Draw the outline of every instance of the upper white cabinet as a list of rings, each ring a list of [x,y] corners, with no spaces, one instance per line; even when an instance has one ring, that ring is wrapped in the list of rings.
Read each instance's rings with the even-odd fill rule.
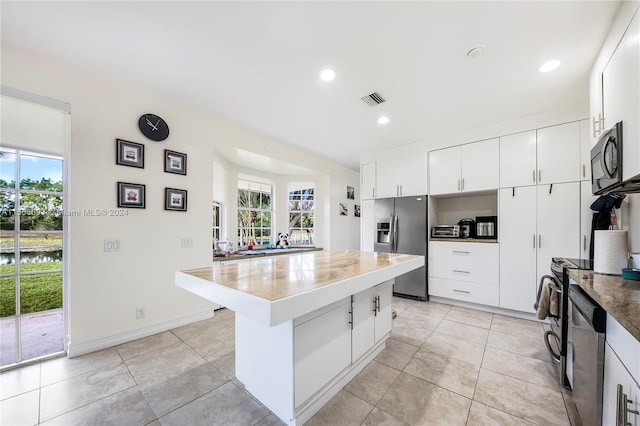
[[[376,162],[369,162],[361,165],[361,199],[365,200],[368,199],[375,199],[376,183]]]
[[[589,120],[582,120],[579,122],[580,134],[580,176],[581,180],[586,181],[591,181],[591,157],[590,153],[591,147],[590,124]]]
[[[429,194],[434,195],[497,189],[499,182],[499,139],[495,138],[450,148],[429,152]]]
[[[427,153],[426,148],[418,148],[411,146],[405,146],[386,151],[377,158],[377,170],[376,179],[377,183],[376,198],[384,198],[404,196],[423,195],[427,194]]]
[[[530,185],[578,181],[582,179],[581,158],[581,126],[579,122],[569,123],[505,136],[500,138],[500,187],[504,188]]]
[[[581,180],[580,155],[580,129],[579,122],[573,122],[541,129],[537,129],[537,184],[545,184],[577,181]]]
[[[616,122],[623,121],[623,179],[628,179],[640,173],[640,77],[640,16],[640,12],[636,11],[635,15],[602,73],[602,92],[604,115],[604,130],[611,128]],[[591,97],[596,98],[598,94],[592,92]]]
[[[537,181],[536,140],[536,130],[529,131],[500,137],[500,188],[535,185]]]

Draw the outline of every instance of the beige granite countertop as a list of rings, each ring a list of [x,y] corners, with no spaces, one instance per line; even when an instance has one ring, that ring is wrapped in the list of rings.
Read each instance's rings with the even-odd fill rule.
[[[276,301],[329,285],[372,273],[387,267],[411,261],[423,257],[412,255],[364,252],[347,250],[336,251],[316,251],[286,256],[272,256],[252,258],[247,261],[223,265],[216,264],[212,266],[188,270],[180,272],[245,293],[271,301]]]
[[[640,281],[625,280],[620,276],[601,274],[595,273],[589,270],[573,269],[569,269],[568,272],[569,277],[576,281],[580,287],[606,311],[640,342]]]

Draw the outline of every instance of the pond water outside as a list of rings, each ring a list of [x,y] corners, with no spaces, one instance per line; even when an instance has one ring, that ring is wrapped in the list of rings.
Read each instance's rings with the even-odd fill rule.
[[[50,251],[37,251],[21,252],[20,256],[21,260],[21,263],[32,263],[47,262],[62,261],[63,257],[62,250],[52,250]],[[0,265],[10,265],[15,263],[15,253],[11,252],[0,253]]]

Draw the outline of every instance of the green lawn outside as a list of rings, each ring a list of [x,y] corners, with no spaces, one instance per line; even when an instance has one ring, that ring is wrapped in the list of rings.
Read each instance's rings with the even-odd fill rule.
[[[36,248],[41,250],[52,249],[62,249],[62,244],[63,238],[62,234],[51,234],[46,237],[42,234],[30,234],[22,233],[21,238],[21,249],[34,249]],[[15,240],[13,232],[1,235],[0,236],[0,248],[5,249],[13,249]]]
[[[51,273],[32,275],[22,275],[20,280],[21,284],[21,314],[38,312],[62,307],[62,273],[58,272],[56,273]],[[15,315],[15,276],[0,278],[0,317]],[[62,269],[62,262],[45,262],[21,264],[21,272],[29,272]],[[2,265],[0,268],[0,273],[10,273],[14,272],[13,265]]]

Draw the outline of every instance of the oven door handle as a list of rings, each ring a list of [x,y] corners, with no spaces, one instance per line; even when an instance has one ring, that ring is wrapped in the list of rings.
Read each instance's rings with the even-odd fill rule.
[[[550,336],[554,337],[558,346],[560,341],[559,337],[554,331],[550,330],[549,330],[545,332],[544,337],[544,342],[553,359],[558,363],[560,363],[561,359],[561,358],[560,354],[555,352],[551,346],[551,344],[549,341]]]

